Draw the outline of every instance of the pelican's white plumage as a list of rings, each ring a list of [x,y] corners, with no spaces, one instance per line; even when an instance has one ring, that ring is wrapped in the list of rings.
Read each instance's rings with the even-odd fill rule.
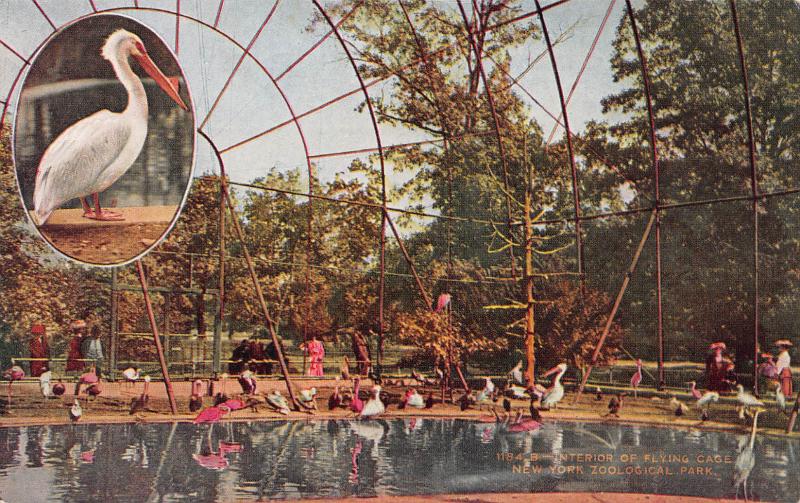
[[[542,399],[541,403],[543,407],[548,408],[555,407],[559,401],[563,398],[565,390],[560,381],[567,369],[567,363],[561,363],[547,372],[543,376],[551,375],[549,374],[557,373],[554,379],[551,387]]]
[[[700,409],[708,405],[712,402],[716,402],[719,401],[719,393],[712,391],[707,391],[697,400],[696,405],[697,408]]]
[[[38,165],[33,196],[34,216],[37,226],[45,223],[53,211],[71,199],[80,198],[87,215],[102,219],[118,219],[100,210],[98,194],[108,188],[128,170],[140,154],[147,136],[148,106],[145,90],[140,79],[131,68],[128,57],[134,56],[146,72],[151,75],[158,85],[186,111],[186,106],[180,98],[178,92],[148,56],[141,39],[133,33],[121,29],[112,33],[105,41],[101,55],[111,63],[117,77],[124,86],[128,94],[128,104],[124,111],[117,113],[106,110],[101,110],[77,122],[65,130],[47,147]],[[96,213],[92,213],[82,198],[94,195]]]
[[[745,407],[762,407],[765,405],[752,394],[745,392],[743,387],[740,383],[737,387],[737,400]]]

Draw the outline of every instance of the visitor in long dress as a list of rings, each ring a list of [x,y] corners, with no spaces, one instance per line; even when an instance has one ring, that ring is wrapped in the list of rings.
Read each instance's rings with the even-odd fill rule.
[[[325,353],[325,351],[323,343],[317,339],[316,335],[313,335],[311,340],[301,345],[301,349],[304,349],[308,355],[310,360],[309,369],[308,367],[307,375],[317,377],[321,377],[324,375],[323,368],[323,360]]]
[[[787,399],[791,396],[793,391],[792,380],[792,376],[790,367],[791,363],[791,359],[789,353],[789,349],[793,344],[788,340],[782,340],[776,341],[775,345],[779,347],[780,351],[776,363],[776,371],[779,379],[782,392]]]
[[[83,320],[76,320],[71,323],[71,328],[73,335],[69,343],[67,359],[65,370],[68,372],[73,371],[82,371],[84,367],[82,348],[83,340],[86,334],[86,322]]]
[[[34,324],[31,328],[31,333],[34,337],[30,341],[29,346],[30,358],[32,359],[30,363],[31,377],[38,377],[45,372],[48,366],[48,361],[36,360],[37,359],[49,359],[49,348],[47,343],[45,326],[41,324]]]
[[[258,339],[255,338],[251,339],[249,344],[250,358],[254,362],[250,364],[250,370],[258,374],[266,374],[266,364],[264,361],[266,358],[264,346],[262,342]]]
[[[724,357],[723,353],[726,349],[725,343],[721,342],[715,342],[708,347],[711,351],[706,360],[706,388],[710,391],[725,392],[730,391],[731,387],[728,379],[729,363],[731,361]]]

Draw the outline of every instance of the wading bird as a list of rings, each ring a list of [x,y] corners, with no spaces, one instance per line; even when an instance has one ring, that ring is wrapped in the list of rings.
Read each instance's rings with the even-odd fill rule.
[[[284,415],[288,415],[290,411],[288,401],[281,394],[278,390],[274,390],[274,391],[267,395],[266,398],[267,403],[271,406],[278,412]]]
[[[765,410],[757,407],[754,412],[753,424],[749,441],[740,442],[740,448],[741,450],[736,459],[734,467],[734,477],[733,484],[736,489],[735,497],[738,499],[739,488],[742,486],[745,500],[748,501],[747,486],[747,481],[755,464],[754,442],[756,437],[758,415]]]
[[[51,385],[52,373],[48,368],[39,376],[40,388],[43,398],[53,398],[52,386]]]
[[[136,367],[129,367],[123,370],[122,374],[128,387],[135,387],[135,383],[137,382],[140,377],[140,370]]]
[[[141,39],[136,35],[120,28],[106,39],[101,52],[102,57],[109,61],[117,77],[126,89],[128,96],[128,106],[120,113],[102,110],[82,119],[66,129],[46,148],[37,168],[33,198],[34,208],[34,219],[37,225],[43,225],[54,210],[72,199],[79,199],[84,209],[84,217],[97,220],[123,220],[121,214],[101,209],[98,194],[107,189],[127,171],[138,157],[147,138],[148,122],[148,103],[144,87],[140,79],[131,69],[129,58],[134,57],[143,69],[153,78],[157,85],[184,110],[188,110],[175,87],[150,58]],[[93,198],[94,208],[84,199],[89,196]]]
[[[200,412],[193,421],[194,424],[205,423],[213,423],[217,422],[230,412],[230,409],[224,405],[217,406],[208,407]]]
[[[340,407],[342,402],[342,398],[339,391],[340,384],[338,375],[336,378],[336,383],[334,391],[331,395],[328,400],[328,410],[334,410]]]
[[[523,363],[521,359],[513,369],[509,373],[509,378],[511,382],[515,384],[524,385],[522,369]]]
[[[701,393],[696,387],[696,381],[692,381],[688,384],[690,384],[690,391],[694,399],[698,400],[702,398],[702,394]]]
[[[701,418],[702,422],[708,420],[708,412],[711,403],[719,401],[719,393],[714,391],[707,391],[697,400],[696,405],[697,408],[702,410]]]
[[[765,405],[753,395],[749,392],[745,392],[743,387],[740,383],[737,387],[737,400],[742,406],[742,414],[747,413],[749,408],[758,407],[762,407]]]
[[[352,399],[350,405],[350,410],[356,414],[360,414],[364,407],[364,403],[359,396],[360,386],[360,377],[355,377],[353,381],[354,387]]]
[[[642,380],[642,363],[641,359],[637,359],[636,363],[637,367],[637,371],[633,375],[630,380],[630,384],[634,391],[634,398],[638,398],[638,387]]]
[[[567,363],[561,363],[546,372],[543,376],[545,377],[555,373],[555,377],[549,390],[543,397],[541,401],[542,406],[546,409],[555,408],[557,404],[564,396],[564,388],[560,381],[567,369]]]

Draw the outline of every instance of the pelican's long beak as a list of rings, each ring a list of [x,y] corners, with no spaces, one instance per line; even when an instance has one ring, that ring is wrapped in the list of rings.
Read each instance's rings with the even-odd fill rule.
[[[558,365],[548,370],[545,374],[544,372],[543,377],[546,377],[550,375],[560,371],[561,369],[562,368]]]
[[[173,83],[155,64],[146,53],[143,53],[135,56],[137,60],[144,70],[150,75],[163,91],[179,105],[183,110],[188,111],[188,108],[181,98],[178,91],[177,80]]]

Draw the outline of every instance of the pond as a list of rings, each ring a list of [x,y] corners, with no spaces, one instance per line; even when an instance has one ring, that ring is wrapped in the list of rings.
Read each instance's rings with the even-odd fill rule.
[[[195,425],[187,423],[40,426],[0,429],[0,497],[9,503],[56,501],[109,501],[122,502],[167,501],[219,502],[320,497],[496,492],[593,491],[655,493],[715,497],[733,497],[737,463],[751,451],[749,435],[616,424],[545,423],[538,431],[511,434],[493,424],[456,420],[420,419],[394,419],[366,421],[261,421]],[[800,441],[758,435],[753,444],[754,466],[748,480],[748,494],[757,501],[798,501],[800,482],[796,473]]]

